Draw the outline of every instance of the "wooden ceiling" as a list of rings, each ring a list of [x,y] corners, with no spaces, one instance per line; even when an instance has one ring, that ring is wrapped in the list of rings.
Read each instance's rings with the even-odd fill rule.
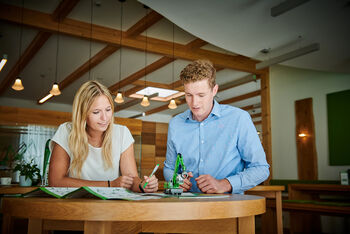
[[[219,98],[220,103],[235,105],[239,101],[261,96],[260,84],[255,85],[255,90],[243,91],[234,89],[244,89],[244,85],[250,82],[257,83],[261,76],[267,73],[267,69],[255,70],[256,61],[247,57],[226,52],[220,52],[202,48],[209,44],[198,37],[188,43],[183,44],[149,36],[141,35],[148,29],[165,19],[161,15],[150,9],[148,14],[140,18],[133,25],[122,31],[114,28],[69,18],[69,14],[75,7],[79,7],[79,0],[61,0],[52,14],[46,13],[24,7],[0,3],[0,21],[32,28],[39,31],[29,45],[23,49],[23,53],[17,61],[0,81],[0,95],[4,95],[10,88],[15,79],[40,51],[51,36],[57,33],[59,26],[59,33],[67,36],[101,43],[105,45],[102,49],[85,61],[68,75],[60,79],[59,85],[63,95],[74,82],[99,65],[110,56],[120,50],[121,46],[133,50],[161,55],[161,57],[150,64],[124,77],[108,87],[113,94],[123,88],[123,92],[126,97],[144,88],[145,84],[155,87],[183,90],[182,84],[177,80],[170,83],[162,83],[149,80],[145,81],[141,80],[145,76],[153,73],[169,64],[173,63],[177,60],[191,61],[197,59],[208,59],[212,61],[217,69],[218,75],[227,71],[237,71],[244,72],[245,76],[232,79],[220,85],[218,96],[223,95],[224,99]],[[168,103],[163,103],[144,111],[147,115],[163,112],[169,114]],[[139,102],[129,98],[126,102],[116,106],[116,111],[126,110]],[[260,101],[246,105],[239,102],[237,106],[247,110],[255,110],[259,113]],[[254,112],[252,116],[257,124],[261,123],[261,114]],[[184,97],[179,97],[176,103],[180,106],[185,103]],[[177,114],[185,108],[178,108],[172,111],[171,115]],[[51,87],[48,87],[46,93],[48,94]]]

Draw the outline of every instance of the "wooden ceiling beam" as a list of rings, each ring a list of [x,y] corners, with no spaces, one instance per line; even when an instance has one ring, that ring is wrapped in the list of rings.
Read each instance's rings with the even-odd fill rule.
[[[262,116],[262,114],[261,113],[257,113],[255,114],[251,114],[251,118],[257,118]]]
[[[109,87],[109,90],[113,93],[115,93],[119,89],[128,85],[135,81],[139,80],[142,77],[148,74],[153,72],[158,69],[172,62],[174,60],[171,58],[165,57],[161,57],[163,58],[159,59],[146,67],[134,73],[120,81]]]
[[[252,110],[257,108],[261,108],[261,103],[257,103],[257,104],[250,105],[242,107],[238,107],[241,109],[246,110],[244,111]]]
[[[261,90],[258,90],[242,95],[227,99],[220,102],[220,104],[228,104],[243,100],[257,96],[259,96],[261,94]]]
[[[26,66],[40,49],[42,47],[52,34],[48,32],[39,32],[20,57],[19,59],[11,69],[4,79],[1,81],[0,86],[0,95],[2,95],[11,85],[20,73]],[[26,81],[28,80],[24,79],[22,81],[24,85],[25,86]]]
[[[233,81],[219,86],[219,90],[222,91],[236,87],[250,82],[255,81],[258,79],[256,75],[252,75],[252,74],[239,79]]]
[[[143,89],[145,86],[150,87],[162,88],[167,89],[171,89],[171,86],[168,84],[161,83],[157,82],[146,81],[146,82],[142,80],[137,80],[132,83],[132,84],[136,86],[142,86]]]
[[[39,31],[33,40],[20,57],[19,59],[11,69],[7,75],[0,84],[0,95],[2,95],[6,90],[14,81],[20,73],[26,66],[46,42],[53,33]],[[69,13],[80,0],[62,0],[51,16],[51,18],[56,24],[66,17]],[[11,13],[20,15],[20,11],[16,12]]]
[[[128,97],[133,94],[143,89],[145,87],[143,86],[135,86],[135,87],[128,90],[124,92],[124,96]]]
[[[248,93],[228,99],[221,101],[220,104],[227,104],[243,100],[260,95],[261,91],[259,90]],[[161,106],[150,110],[146,112],[145,111],[146,115],[148,115],[163,111],[167,109],[168,109],[168,104]],[[183,104],[187,102],[186,101],[185,98],[181,98],[179,103],[177,103],[178,106]]]
[[[256,70],[255,66],[257,61],[244,56],[239,55],[235,56],[207,50],[202,49],[190,50],[184,45],[174,43],[175,49],[173,52],[173,43],[149,37],[147,39],[147,50],[150,52],[160,54],[171,57],[174,55],[175,57],[187,60],[208,59],[212,61],[216,66],[226,68],[257,74],[263,73],[264,71]],[[104,27],[97,25],[91,25],[88,23],[66,18],[62,22],[60,26],[60,32],[68,35],[106,43],[114,45],[119,45],[121,32],[120,30]],[[57,23],[51,19],[51,16],[45,13],[27,9],[23,9],[23,24],[29,26],[44,30],[53,32],[57,30]],[[21,23],[21,18],[16,12],[20,8],[4,4],[0,4],[0,19],[16,23]],[[139,35],[135,37],[128,37],[123,34],[123,46],[129,47],[138,50],[144,51],[146,38],[143,36]]]
[[[67,87],[86,73],[91,69],[98,65],[100,63],[106,58],[115,52],[121,47],[119,46],[106,46],[105,48],[100,51],[90,59],[69,75],[63,80],[59,82],[59,86],[61,91],[65,89]],[[40,104],[39,102],[40,98],[37,103]]]
[[[71,11],[76,5],[79,1],[80,0],[64,0],[60,2],[60,3],[51,16],[54,21],[61,22]]]
[[[158,107],[145,112],[146,115],[149,115],[163,111],[168,109],[168,104],[166,104]],[[183,99],[176,100],[178,101],[176,102],[178,106],[186,103],[186,102],[185,98],[181,98]]]
[[[175,60],[171,58],[166,56],[163,56],[163,57],[159,59],[145,68],[138,71],[132,74],[128,77],[109,87],[109,88],[112,93],[117,91],[118,89],[123,87],[134,82],[135,82],[141,78],[146,74],[144,73],[148,74],[151,73],[160,68],[174,61]],[[200,39],[196,39],[186,44],[186,47],[188,47],[188,50],[194,49],[196,45],[197,46],[202,46],[208,43]],[[140,90],[141,89],[136,87],[124,92],[126,93],[125,95],[127,96]],[[169,87],[172,87],[172,84],[170,84]]]
[[[136,23],[126,31],[126,36],[128,37],[132,37],[136,36],[140,34],[148,28],[153,25],[159,21],[164,17],[158,13],[157,12],[152,10],[152,11],[145,16]]]
[[[114,46],[116,45],[108,45],[105,47],[94,56],[81,66],[72,73],[61,82],[59,84],[61,90],[62,90],[78,79],[87,72],[91,69],[96,66],[100,63],[105,59],[115,52],[120,48],[120,45]],[[158,16],[158,20],[156,20],[157,16],[153,13],[151,14],[152,20],[152,24],[148,22],[147,27],[148,27],[157,22],[160,18]],[[136,28],[139,28],[131,26],[132,30],[130,31],[128,30],[127,32],[131,32],[135,33]],[[143,27],[144,31],[147,28]]]

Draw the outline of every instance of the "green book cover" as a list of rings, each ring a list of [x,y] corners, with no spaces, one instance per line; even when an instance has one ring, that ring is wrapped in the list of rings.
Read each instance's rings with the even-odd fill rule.
[[[143,194],[139,193],[135,193],[127,189],[119,187],[92,187],[84,186],[82,187],[81,187],[77,190],[73,191],[70,193],[65,195],[64,198],[99,198],[105,200],[117,199],[118,200],[136,200],[157,199],[161,197],[144,196]]]

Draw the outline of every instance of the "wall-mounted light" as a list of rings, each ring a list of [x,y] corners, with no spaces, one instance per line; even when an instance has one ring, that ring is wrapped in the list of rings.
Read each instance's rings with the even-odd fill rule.
[[[4,54],[2,60],[1,58],[0,67],[0,72],[2,70],[5,65],[7,61],[7,56],[8,55]]]
[[[49,99],[54,96],[54,95],[50,93],[43,98],[39,100],[39,104],[41,104],[48,100]]]

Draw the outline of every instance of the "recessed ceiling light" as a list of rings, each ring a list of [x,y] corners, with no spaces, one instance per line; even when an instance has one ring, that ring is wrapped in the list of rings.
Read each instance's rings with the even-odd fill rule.
[[[173,95],[179,92],[180,91],[167,89],[161,88],[151,87],[147,87],[137,92],[136,93],[136,94],[149,96],[150,95],[155,94],[153,93],[158,93],[158,96],[161,97],[165,98],[169,96]]]

